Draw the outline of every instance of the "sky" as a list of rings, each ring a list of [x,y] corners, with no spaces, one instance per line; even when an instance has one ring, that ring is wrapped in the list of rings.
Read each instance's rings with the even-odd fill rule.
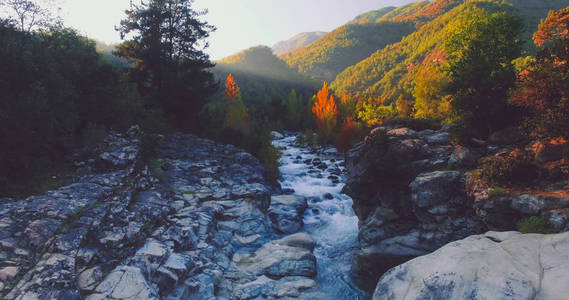
[[[209,13],[201,19],[217,27],[217,31],[212,34],[209,40],[210,46],[206,51],[212,59],[217,60],[253,46],[262,45],[271,46],[280,41],[288,39],[301,32],[318,31],[330,31],[348,22],[361,13],[387,6],[400,6],[417,0],[196,0],[193,6],[197,9],[208,9]],[[124,16],[124,10],[128,8],[129,0],[64,0],[62,4],[62,15],[65,25],[75,28],[89,37],[109,43],[121,42],[119,35],[114,29]]]

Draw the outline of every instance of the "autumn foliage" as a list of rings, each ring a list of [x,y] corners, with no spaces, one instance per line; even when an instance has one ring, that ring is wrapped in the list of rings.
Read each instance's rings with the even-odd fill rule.
[[[563,38],[567,38],[569,35],[569,7],[558,11],[551,11],[548,16],[539,26],[538,31],[534,35],[534,41],[536,45],[541,46],[548,42],[558,39]]]
[[[344,152],[348,151],[353,145],[362,140],[365,135],[365,130],[364,126],[356,121],[354,117],[347,117],[342,126],[338,134],[336,142],[336,147],[339,151]]]
[[[569,40],[568,36],[569,20],[569,8],[557,12],[553,12],[540,24],[539,29],[534,36],[535,44],[543,46],[539,51],[535,59],[525,70],[520,73],[517,83],[518,87],[512,94],[510,100],[513,104],[527,109],[528,113],[522,126],[529,135],[536,138],[555,138],[562,137],[569,138]]]
[[[240,90],[235,81],[234,77],[230,74],[229,74],[225,85],[225,89],[224,93],[228,101],[225,104],[225,121],[224,125],[225,127],[236,131],[246,135],[250,133],[250,128],[249,124],[250,120],[248,109],[241,99],[240,94]]]
[[[224,94],[228,100],[234,100],[239,96],[240,92],[240,88],[236,85],[235,80],[231,72],[228,76],[226,81]]]
[[[313,114],[317,128],[322,137],[326,138],[331,136],[337,124],[337,119],[339,115],[339,111],[335,100],[328,87],[328,83],[324,82],[322,89],[317,93],[316,97],[316,101],[313,106],[312,109]]]

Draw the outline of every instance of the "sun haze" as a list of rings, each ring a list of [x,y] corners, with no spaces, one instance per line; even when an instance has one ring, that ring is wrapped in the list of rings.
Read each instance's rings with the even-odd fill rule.
[[[218,28],[209,40],[210,46],[207,51],[213,59],[219,59],[255,45],[266,45],[271,46],[279,41],[287,39],[301,32],[316,31],[329,31],[349,21],[359,14],[387,6],[397,6],[412,2],[411,0],[360,0],[356,1],[334,0],[290,0],[286,1],[268,0],[197,0],[194,4],[195,9],[208,9],[209,13],[202,18]],[[109,43],[121,42],[119,35],[114,29],[124,16],[124,10],[128,8],[130,0],[67,0],[63,5],[63,17],[66,25],[77,29],[82,33],[92,38]]]

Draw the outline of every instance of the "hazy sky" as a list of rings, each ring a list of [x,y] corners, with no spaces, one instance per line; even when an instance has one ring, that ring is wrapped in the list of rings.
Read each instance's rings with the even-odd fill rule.
[[[397,6],[416,1],[417,0],[196,0],[195,8],[208,8],[209,14],[203,18],[218,28],[209,40],[211,45],[207,51],[213,59],[219,59],[258,44],[271,46],[279,41],[287,39],[300,32],[315,31],[330,31],[354,18],[357,14],[391,5]],[[66,25],[73,27],[90,37],[107,42],[119,42],[120,38],[114,28],[124,16],[124,11],[128,6],[130,0],[65,0],[63,5],[63,17]]]

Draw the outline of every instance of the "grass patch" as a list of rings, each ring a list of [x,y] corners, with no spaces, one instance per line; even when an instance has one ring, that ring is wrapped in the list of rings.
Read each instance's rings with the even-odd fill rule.
[[[556,232],[550,225],[547,221],[540,217],[534,216],[525,219],[520,221],[517,225],[518,231],[522,233],[533,233],[548,234]]]
[[[498,187],[492,187],[488,192],[488,196],[491,197],[499,197],[507,195],[507,191],[505,189]]]

